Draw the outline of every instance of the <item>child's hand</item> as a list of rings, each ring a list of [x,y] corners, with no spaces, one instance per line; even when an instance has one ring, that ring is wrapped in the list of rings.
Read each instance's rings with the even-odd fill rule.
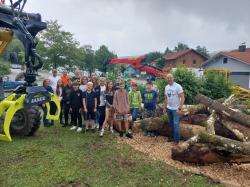
[[[94,112],[98,111],[96,110],[98,109],[94,108]]]
[[[87,113],[87,109],[85,107],[84,112]]]

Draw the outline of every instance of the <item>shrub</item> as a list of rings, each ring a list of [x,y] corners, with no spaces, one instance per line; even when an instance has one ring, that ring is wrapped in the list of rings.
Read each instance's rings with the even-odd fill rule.
[[[155,83],[156,83],[158,90],[159,94],[158,92],[159,103],[162,103],[164,100],[164,95],[165,87],[167,84],[167,83],[166,79],[160,78],[162,79],[157,79]]]
[[[211,71],[209,71],[205,76],[202,84],[203,88],[202,93],[207,96],[213,99],[225,98],[226,97],[230,96],[232,93],[232,83],[222,74],[217,72]]]
[[[137,90],[141,92],[142,94],[145,89],[146,89],[144,85],[138,85],[137,88]]]
[[[201,79],[198,78],[193,71],[185,67],[177,67],[173,74],[175,82],[179,83],[183,88],[185,97],[185,104],[194,104],[196,95],[201,92],[202,88],[202,83]]]

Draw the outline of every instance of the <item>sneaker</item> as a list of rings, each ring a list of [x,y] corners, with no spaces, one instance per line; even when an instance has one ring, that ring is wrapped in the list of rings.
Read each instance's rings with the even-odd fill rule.
[[[133,137],[131,133],[126,133],[126,137],[131,138],[132,140]]]
[[[103,128],[100,132],[99,136],[102,137],[103,137],[104,133],[104,129]]]
[[[73,126],[69,129],[72,130],[76,130],[77,128],[77,126]]]
[[[95,125],[96,129],[99,129],[99,124],[97,122]]]
[[[80,128],[79,126],[77,129],[77,132],[81,132],[82,130],[81,126]]]
[[[110,127],[110,131],[113,135],[114,132],[113,127]]]

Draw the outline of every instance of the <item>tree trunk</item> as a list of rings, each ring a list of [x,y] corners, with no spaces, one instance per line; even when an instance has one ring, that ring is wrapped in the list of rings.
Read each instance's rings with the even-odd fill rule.
[[[236,128],[234,128],[233,122],[230,121],[225,119],[221,119],[220,121],[223,126],[233,133],[236,138],[236,140],[244,142],[247,141],[248,137],[245,136],[241,131]]]
[[[138,128],[139,129],[140,129],[148,131],[155,131],[159,133],[160,135],[169,136],[171,135],[171,131],[167,123],[167,119],[163,117],[149,118],[148,118],[134,122],[134,128],[133,132],[139,132]],[[205,132],[205,127],[194,125],[181,123],[180,126],[180,131],[181,139],[186,140],[200,133],[201,132]]]
[[[235,154],[226,154],[222,152],[215,150],[210,149],[207,145],[198,143],[198,144],[191,145],[188,149],[180,150],[177,145],[177,147],[173,147],[172,150],[172,159],[177,160],[182,162],[186,162],[198,164],[208,164],[221,162],[234,163],[250,163],[250,157],[248,156],[239,155]]]
[[[205,105],[201,104],[197,104],[199,105],[184,105],[182,108],[182,112],[184,116],[189,115],[191,115],[199,113],[207,114],[208,112],[208,111]]]
[[[196,97],[196,100],[201,103],[210,108],[214,110],[218,113],[222,115],[224,115],[233,120],[240,123],[241,124],[250,128],[250,115],[247,115],[241,112],[237,111],[235,111],[227,107],[222,104],[207,97],[203,95],[198,94]]]
[[[206,131],[210,134],[215,134],[215,126],[214,128],[217,116],[214,110],[213,110],[209,117],[208,116],[208,120],[206,122]]]
[[[201,132],[199,135],[199,141],[197,142],[203,143],[207,145],[212,149],[215,149],[220,151],[224,151],[229,153],[238,154],[249,156],[250,156],[250,142],[242,142],[234,140],[220,136],[216,135],[213,135],[205,132]]]

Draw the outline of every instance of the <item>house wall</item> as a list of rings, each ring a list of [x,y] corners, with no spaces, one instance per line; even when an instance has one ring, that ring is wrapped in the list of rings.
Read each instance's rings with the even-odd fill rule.
[[[231,73],[229,77],[233,82],[234,84],[239,85],[245,88],[250,89],[250,73],[234,72],[235,73]]]
[[[164,65],[164,69],[167,69],[169,67],[173,68],[179,66],[183,66],[183,65],[188,67],[191,68],[199,68],[205,61],[204,57],[203,57],[200,55],[192,51],[190,51],[190,52],[180,57],[175,60],[167,61],[165,67]],[[194,62],[195,60],[195,64]]]
[[[227,58],[228,60],[228,62],[224,64],[223,63],[223,58],[226,58],[223,56],[219,56],[219,57],[212,60],[207,64],[202,65],[203,68],[205,69],[210,68],[223,69],[228,70],[232,72],[250,72],[250,63],[249,65],[244,63],[231,58]]]

